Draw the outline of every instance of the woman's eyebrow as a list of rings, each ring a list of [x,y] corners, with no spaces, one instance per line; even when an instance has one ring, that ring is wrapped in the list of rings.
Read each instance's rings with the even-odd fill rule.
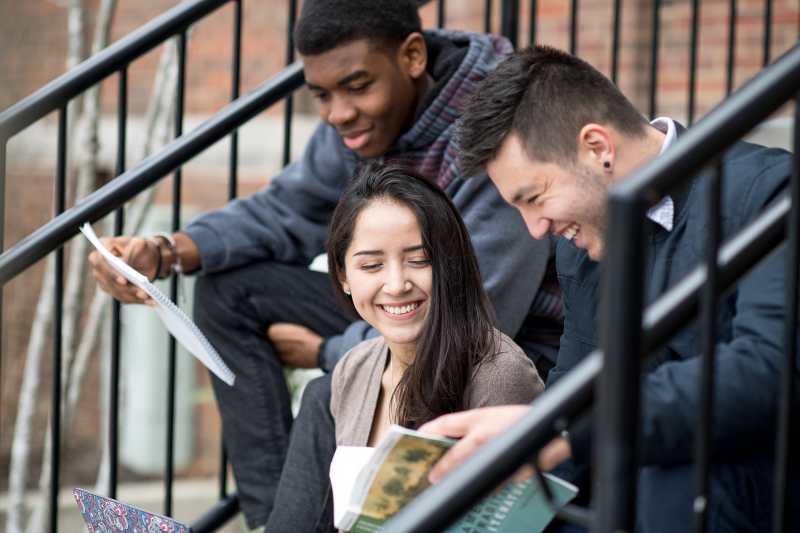
[[[363,250],[354,253],[353,256],[366,255],[381,255],[385,252],[381,250]],[[404,253],[407,253],[423,249],[424,246],[421,244],[410,247],[402,249]]]

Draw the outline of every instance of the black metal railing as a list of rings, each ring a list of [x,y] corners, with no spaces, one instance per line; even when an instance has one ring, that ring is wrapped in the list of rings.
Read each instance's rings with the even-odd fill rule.
[[[602,349],[596,350],[533,403],[530,413],[511,429],[482,448],[454,472],[409,505],[386,528],[386,533],[434,532],[442,530],[516,470],[592,405],[598,416],[594,486],[603,488],[595,493],[590,517],[593,532],[633,531],[639,449],[639,395],[642,361],[699,315],[703,326],[702,406],[696,433],[696,498],[706,501],[710,452],[712,355],[715,343],[716,300],[784,243],[788,246],[784,361],[782,370],[776,464],[775,531],[790,531],[788,510],[792,451],[798,446],[792,427],[796,377],[797,310],[800,233],[800,111],[796,112],[793,163],[790,190],[727,241],[719,246],[719,165],[722,152],[785,103],[794,100],[800,110],[800,44],[796,46],[689,130],[669,152],[644,167],[611,191],[607,251],[602,292],[607,295],[600,314]],[[706,245],[706,260],[644,310],[644,240],[642,220],[648,208],[702,170],[712,168],[709,213],[711,223]],[[696,505],[694,531],[705,531],[705,505]]]
[[[296,17],[296,0],[288,0],[286,68],[245,96],[240,96],[242,0],[187,0],[112,45],[12,107],[0,114],[0,222],[4,221],[6,156],[8,139],[55,110],[59,115],[55,218],[0,256],[0,287],[50,253],[56,252],[56,302],[53,353],[54,368],[60,368],[60,333],[63,268],[63,246],[87,220],[93,222],[115,211],[115,235],[122,233],[124,203],[168,175],[173,174],[173,230],[179,229],[180,209],[181,166],[220,140],[230,135],[229,200],[237,196],[238,150],[237,128],[279,101],[285,100],[283,164],[289,163],[292,113],[292,93],[303,84],[302,63],[295,61],[290,29]],[[598,375],[603,367],[602,353],[597,351],[537,401],[537,408],[503,439],[488,446],[484,451],[430,492],[424,500],[413,503],[403,523],[392,522],[391,531],[437,531],[503,479],[591,404]],[[64,211],[64,186],[66,173],[67,103],[85,90],[116,73],[118,77],[118,131],[115,179],[68,211]],[[177,38],[179,72],[175,121],[175,141],[130,170],[125,170],[128,72],[129,64],[172,36]],[[229,2],[233,3],[232,103],[196,129],[184,135],[182,129],[185,88],[185,40],[187,28]],[[644,311],[641,334],[646,351],[659,344],[695,313],[706,271],[700,266],[694,274]],[[771,211],[771,219],[759,218],[769,238],[754,239],[745,234],[722,245],[716,271],[719,287],[727,287],[749,267],[741,251],[765,253],[783,238],[782,220],[789,208],[782,203],[783,211]],[[119,369],[119,303],[113,305],[109,437],[111,455],[110,484],[112,497],[116,494],[117,476]],[[239,510],[235,493],[227,494],[225,451],[222,447],[220,476],[220,502],[193,525],[196,532],[214,531]],[[175,340],[171,341],[170,359],[164,513],[170,514],[172,507]],[[650,79],[649,114],[654,115],[657,102],[657,83],[661,1],[654,0]],[[500,0],[500,33],[518,45],[520,0]],[[688,97],[689,117],[693,119],[697,57],[698,1],[693,4],[690,86]],[[611,78],[616,82],[619,72],[621,0],[613,0]],[[57,531],[56,496],[58,487],[59,417],[53,416],[52,531]],[[735,67],[736,0],[731,0],[727,78],[727,90],[732,91]],[[579,49],[579,0],[569,0],[569,47],[574,52]],[[764,65],[769,59],[771,0],[766,0],[764,38]],[[775,76],[775,68],[737,94],[737,102]],[[531,0],[529,42],[535,41],[537,33],[537,0]],[[60,412],[60,373],[53,372],[53,413]],[[438,0],[436,25],[446,27],[445,0]],[[486,0],[484,29],[491,30],[493,0]],[[744,134],[744,126],[727,131]],[[177,288],[173,282],[171,296],[175,300]],[[731,109],[734,104],[728,103],[719,109]],[[3,233],[0,227],[0,250]]]

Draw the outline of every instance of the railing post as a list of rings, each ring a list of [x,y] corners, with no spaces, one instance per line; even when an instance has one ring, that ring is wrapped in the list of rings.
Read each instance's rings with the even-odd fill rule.
[[[782,372],[778,422],[777,446],[775,458],[775,479],[773,521],[773,533],[788,533],[792,531],[791,502],[792,487],[791,474],[797,468],[795,456],[792,452],[797,449],[798,435],[794,425],[795,381],[797,373],[797,344],[798,297],[800,269],[800,92],[795,98],[794,153],[790,185],[791,203],[791,210],[788,217],[787,240],[786,320],[784,333],[785,351]]]
[[[636,492],[636,477],[639,460],[640,369],[641,365],[641,332],[643,301],[644,242],[643,227],[644,209],[640,200],[631,196],[625,197],[612,191],[610,199],[608,235],[615,237],[607,239],[606,259],[603,265],[603,286],[599,320],[600,344],[605,353],[603,370],[598,378],[594,452],[594,484],[597,488],[594,507],[597,511],[594,531],[601,533],[632,532],[634,527]]]
[[[242,0],[234,0],[233,5],[234,10],[233,17],[233,47],[232,70],[232,90],[231,101],[234,101],[240,97],[241,61],[241,31],[242,9]],[[238,129],[231,134],[231,142],[229,168],[229,192],[228,197],[229,201],[237,197],[238,170]]]
[[[736,23],[737,19],[736,0],[730,0],[729,11],[728,61],[728,68],[726,84],[726,96],[730,95],[733,85],[735,65],[735,54],[736,32]]]
[[[121,306],[119,300],[113,299],[112,304],[112,328],[110,374],[109,415],[108,435],[109,443],[109,497],[116,498],[117,487],[118,463],[119,397],[119,375],[121,328],[120,318]],[[119,177],[125,170],[126,145],[127,105],[127,65],[119,70],[118,89],[118,144],[115,177]],[[120,208],[115,212],[114,227],[114,237],[123,234],[124,214],[124,208]]]
[[[692,28],[691,32],[689,86],[688,111],[688,125],[691,126],[694,121],[696,82],[696,78],[697,60],[699,11],[700,9],[699,0],[692,0]]]
[[[437,21],[437,27],[440,29],[444,28],[445,22],[445,0],[438,0]]]
[[[717,316],[718,282],[718,249],[720,238],[720,163],[718,159],[708,180],[707,231],[705,246],[706,266],[707,272],[701,301],[702,337],[701,375],[698,385],[700,403],[695,427],[694,446],[694,474],[693,529],[694,533],[703,533],[707,527],[708,489],[710,460],[713,431],[713,383],[714,359],[717,336],[716,320]]]
[[[578,0],[571,0],[571,11],[570,34],[570,54],[575,55],[577,51],[577,43],[578,21]]]
[[[763,62],[762,67],[766,67],[770,61],[771,39],[771,24],[772,0],[765,0],[764,17],[764,28],[763,51]]]
[[[611,81],[615,84],[617,84],[618,67],[620,40],[619,36],[621,20],[621,0],[614,0],[613,31],[612,54]]]
[[[6,186],[5,182],[6,170],[7,139],[0,137],[0,253],[4,252],[4,248],[5,194]],[[0,284],[0,347],[2,346],[2,330],[3,298],[3,288]],[[0,348],[0,368],[2,367],[2,351]],[[0,373],[0,385],[2,382],[2,373]],[[3,391],[0,387],[0,393]]]
[[[660,14],[660,0],[653,0],[653,23],[652,38],[651,61],[650,84],[649,116],[651,120],[655,118],[656,108],[657,77],[658,61]]]
[[[519,0],[502,0],[501,9],[501,35],[509,39],[513,47],[516,48],[518,41],[518,27],[519,5]]]
[[[169,340],[169,347],[167,407],[167,430],[165,480],[165,508],[164,513],[167,517],[172,515],[172,503],[174,447],[174,426],[176,363],[177,350],[176,339],[170,335]],[[185,94],[186,29],[185,29],[175,38],[177,58],[177,84],[175,114],[174,135],[176,139],[183,135],[183,121]],[[172,232],[177,232],[181,226],[181,167],[174,172],[173,181]],[[178,275],[174,275],[171,280],[171,297],[173,301],[178,302],[179,289],[178,280]]]
[[[291,135],[293,104],[293,98],[291,94],[285,98],[284,135],[283,167],[288,165],[291,160]],[[293,28],[296,17],[296,12],[297,0],[289,0],[288,9],[286,66],[292,65],[294,59]]]
[[[537,8],[537,0],[531,0],[530,11],[530,18],[529,41],[531,45],[536,44]]]
[[[61,411],[62,379],[61,373],[62,365],[62,334],[64,250],[63,245],[55,250],[54,318],[53,327],[53,361],[51,423],[51,450],[50,495],[50,533],[56,533],[58,528],[58,501],[60,457]],[[65,204],[67,141],[67,103],[60,108],[58,116],[58,132],[57,165],[55,188],[55,217],[64,212]]]
[[[491,26],[492,4],[492,0],[486,0],[485,5],[485,9],[484,32],[486,33],[491,33]]]

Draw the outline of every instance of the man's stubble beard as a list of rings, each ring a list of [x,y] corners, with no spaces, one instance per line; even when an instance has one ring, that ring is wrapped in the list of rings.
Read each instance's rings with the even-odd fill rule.
[[[577,162],[573,165],[572,174],[581,192],[581,204],[584,210],[584,223],[588,228],[600,240],[600,257],[594,257],[590,255],[590,259],[596,262],[604,260],[604,255],[607,232],[608,199],[611,183],[602,172],[597,172],[592,168]]]

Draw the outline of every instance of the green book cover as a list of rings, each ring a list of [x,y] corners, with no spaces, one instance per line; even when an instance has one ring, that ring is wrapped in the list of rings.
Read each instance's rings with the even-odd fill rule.
[[[433,465],[456,441],[424,434],[398,426],[391,426],[376,448],[338,446],[331,466],[330,474],[334,497],[334,523],[337,528],[355,533],[379,533],[383,528],[383,524],[398,512],[415,497],[425,497],[423,491],[429,486],[428,474]],[[496,494],[487,496],[449,529],[449,533],[534,533],[543,530],[556,514],[547,502],[538,480],[534,478],[522,482],[509,484]],[[572,499],[577,492],[575,487],[555,477],[545,475],[552,494],[558,502],[564,503]]]

